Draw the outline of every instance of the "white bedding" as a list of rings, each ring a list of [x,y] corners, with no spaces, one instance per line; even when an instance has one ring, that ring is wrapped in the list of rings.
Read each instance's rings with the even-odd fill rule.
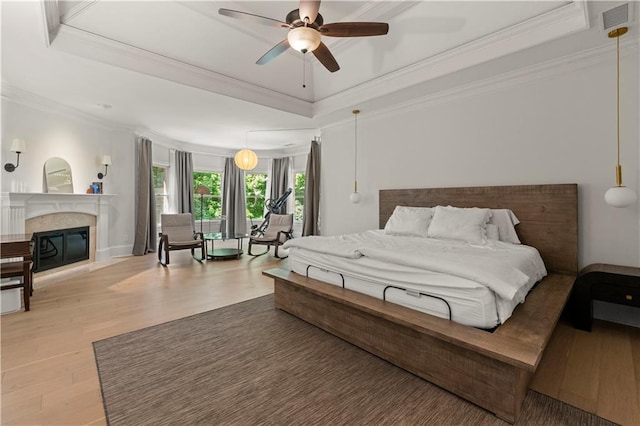
[[[532,286],[546,275],[546,270],[537,250],[531,247],[490,240],[486,245],[473,245],[465,242],[427,238],[387,235],[381,230],[330,237],[308,237],[289,240],[283,248],[290,248],[290,265],[298,265],[294,269],[299,269],[304,262],[329,270],[344,273],[361,281],[366,280],[388,285],[398,283],[406,287],[428,285],[430,294],[447,296],[447,292],[452,290],[484,288],[495,295],[495,309],[500,323],[506,321],[517,304],[522,302]]]

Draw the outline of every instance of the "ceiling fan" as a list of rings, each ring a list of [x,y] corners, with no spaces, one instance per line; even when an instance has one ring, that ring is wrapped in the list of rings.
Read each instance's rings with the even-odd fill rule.
[[[384,35],[388,33],[389,24],[376,22],[343,22],[324,24],[323,17],[318,13],[321,0],[300,0],[299,9],[293,10],[286,15],[285,22],[245,12],[221,8],[219,14],[234,18],[252,21],[266,25],[290,29],[287,37],[263,55],[256,63],[262,65],[270,61],[285,51],[290,47],[303,53],[312,52],[317,59],[331,72],[336,72],[341,68],[327,47],[321,40],[321,36],[340,37],[358,37]]]

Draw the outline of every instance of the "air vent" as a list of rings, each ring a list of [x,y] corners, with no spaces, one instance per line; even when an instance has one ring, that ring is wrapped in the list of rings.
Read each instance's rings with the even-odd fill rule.
[[[629,3],[625,3],[623,4],[603,12],[602,17],[603,27],[604,31],[608,31],[611,29],[627,24],[629,21]]]

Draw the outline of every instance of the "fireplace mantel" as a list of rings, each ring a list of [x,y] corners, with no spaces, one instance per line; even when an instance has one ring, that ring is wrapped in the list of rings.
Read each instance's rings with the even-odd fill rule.
[[[24,233],[26,220],[36,217],[56,213],[83,213],[96,216],[96,259],[101,260],[109,257],[109,244],[108,240],[109,230],[109,206],[111,199],[116,195],[106,194],[64,194],[42,193],[23,193],[10,192],[2,193],[0,201],[2,211],[1,234],[19,234]]]

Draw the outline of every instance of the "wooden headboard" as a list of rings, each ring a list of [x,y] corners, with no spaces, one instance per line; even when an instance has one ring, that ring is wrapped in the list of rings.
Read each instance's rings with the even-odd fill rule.
[[[438,205],[462,207],[506,208],[512,210],[521,222],[515,228],[522,243],[536,248],[540,253],[549,272],[577,275],[578,269],[578,249],[577,184],[553,184],[549,185],[530,185],[475,187],[408,189],[379,190],[379,228],[383,228],[397,205],[423,207],[432,207]]]

